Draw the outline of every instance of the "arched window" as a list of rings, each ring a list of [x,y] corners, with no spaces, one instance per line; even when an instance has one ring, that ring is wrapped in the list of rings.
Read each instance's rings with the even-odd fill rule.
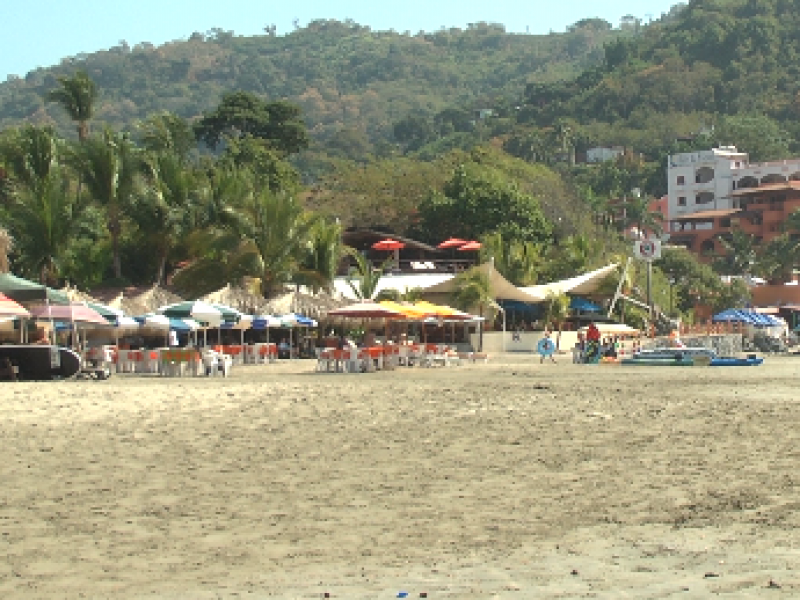
[[[700,167],[695,173],[695,183],[708,183],[714,179],[714,170],[709,167]]]

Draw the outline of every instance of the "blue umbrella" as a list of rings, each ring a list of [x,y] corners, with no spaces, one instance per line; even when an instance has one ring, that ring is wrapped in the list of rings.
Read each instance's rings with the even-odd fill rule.
[[[716,323],[725,322],[735,322],[753,324],[755,323],[754,319],[750,316],[750,313],[737,309],[730,308],[717,314],[712,317],[712,322]]]

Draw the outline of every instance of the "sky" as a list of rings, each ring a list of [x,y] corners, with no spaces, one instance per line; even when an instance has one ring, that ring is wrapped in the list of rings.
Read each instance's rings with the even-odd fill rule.
[[[291,32],[296,21],[301,27],[316,19],[349,19],[378,31],[393,29],[399,32],[435,31],[443,27],[465,27],[470,23],[483,21],[503,24],[509,32],[540,34],[565,31],[568,26],[584,18],[601,17],[617,27],[622,16],[632,15],[645,21],[657,18],[681,0],[601,0],[593,3],[582,0],[407,0],[397,3],[377,0],[301,0],[297,2],[254,0],[5,0],[2,12],[3,30],[0,40],[0,82],[10,75],[23,76],[38,67],[48,67],[59,63],[62,58],[109,48],[124,40],[131,46],[141,42],[149,42],[156,45],[187,38],[195,31],[204,33],[213,28],[231,30],[238,35],[261,35],[266,25],[276,24],[278,36]]]

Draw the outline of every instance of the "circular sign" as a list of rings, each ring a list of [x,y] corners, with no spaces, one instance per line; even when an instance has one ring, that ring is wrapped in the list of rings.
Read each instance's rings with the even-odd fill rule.
[[[656,244],[652,241],[646,240],[640,241],[640,246],[639,250],[640,254],[643,258],[653,258],[656,253]]]
[[[555,345],[549,337],[546,337],[539,340],[537,344],[537,351],[541,356],[545,357],[549,357],[553,355],[555,351]]]

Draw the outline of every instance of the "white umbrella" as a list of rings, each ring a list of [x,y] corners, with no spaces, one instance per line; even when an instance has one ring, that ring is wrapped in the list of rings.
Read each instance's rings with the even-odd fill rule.
[[[219,309],[205,302],[199,301],[188,301],[160,307],[157,312],[168,317],[175,318],[191,318],[206,324],[211,327],[218,327],[223,320],[223,312]]]

